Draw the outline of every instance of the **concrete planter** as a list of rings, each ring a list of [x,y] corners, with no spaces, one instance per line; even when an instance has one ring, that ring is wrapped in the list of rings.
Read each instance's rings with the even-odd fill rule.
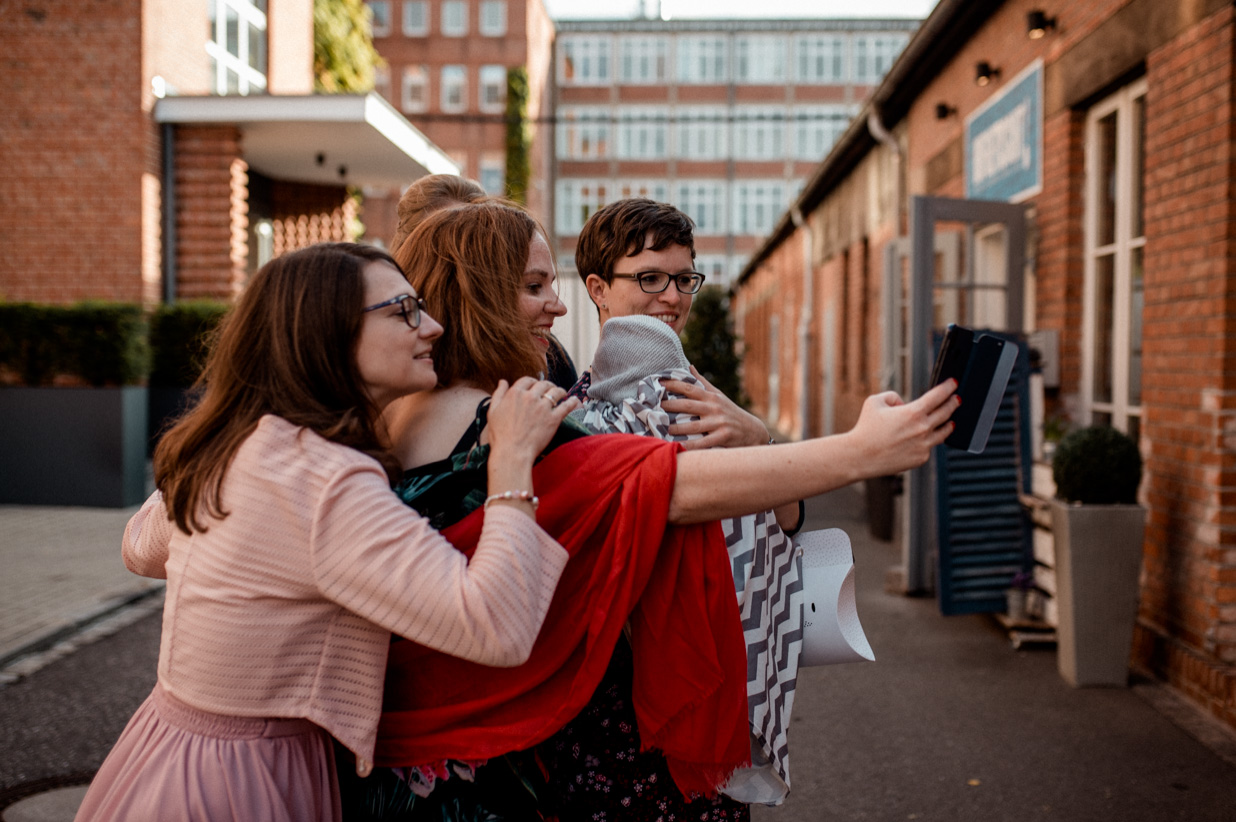
[[[1127,685],[1131,648],[1139,597],[1139,580],[1145,531],[1146,509],[1137,505],[1071,505],[1053,499],[1051,509],[1055,547],[1058,615],[1058,671],[1072,687]]]
[[[102,507],[125,507],[140,503],[145,497],[148,397],[146,387],[128,386],[104,388],[0,387],[0,489],[0,504],[71,505]]]

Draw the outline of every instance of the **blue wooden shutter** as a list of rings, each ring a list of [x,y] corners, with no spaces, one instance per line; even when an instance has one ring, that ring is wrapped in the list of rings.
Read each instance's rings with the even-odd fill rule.
[[[1004,592],[1017,572],[1033,567],[1032,525],[1019,500],[1019,493],[1030,490],[1031,448],[1029,412],[1029,351],[1024,337],[988,331],[1016,342],[1021,347],[985,451],[978,455],[939,445],[935,454],[936,470],[938,541],[937,593],[941,611],[944,615],[1004,612],[1005,606]],[[938,352],[942,337],[938,332],[933,341]]]

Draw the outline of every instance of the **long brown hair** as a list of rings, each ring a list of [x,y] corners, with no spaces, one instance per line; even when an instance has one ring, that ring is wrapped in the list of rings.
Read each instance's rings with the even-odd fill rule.
[[[401,197],[397,207],[398,225],[390,246],[392,253],[397,253],[408,237],[427,216],[442,209],[486,200],[490,197],[478,182],[457,175],[443,174],[434,174],[421,177],[411,184]]]
[[[439,211],[427,217],[395,253],[411,285],[424,297],[430,315],[442,322],[444,333],[434,346],[434,364],[441,386],[464,380],[492,392],[500,379],[510,379],[537,374],[546,368],[545,357],[532,338],[528,320],[520,310],[519,301],[533,237],[540,230],[535,220],[522,210],[496,202],[484,202]]]
[[[164,435],[154,454],[154,474],[172,519],[183,532],[203,531],[202,514],[218,518],[228,516],[222,507],[221,486],[226,470],[238,449],[264,415],[271,414],[379,459],[393,482],[400,471],[396,460],[385,450],[376,428],[379,411],[366,392],[353,355],[362,323],[365,265],[379,261],[399,267],[392,257],[373,247],[347,243],[324,243],[293,252],[270,261],[257,272],[217,330],[198,386],[202,400]]]

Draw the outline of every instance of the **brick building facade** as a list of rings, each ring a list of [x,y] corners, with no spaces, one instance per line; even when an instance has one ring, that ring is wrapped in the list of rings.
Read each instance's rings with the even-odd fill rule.
[[[1170,683],[1205,711],[1236,727],[1236,509],[1231,490],[1236,472],[1236,386],[1231,365],[1236,349],[1231,307],[1236,280],[1236,215],[1230,194],[1236,139],[1233,129],[1236,15],[1231,3],[1146,0],[1018,0],[981,4],[941,1],[834,151],[744,270],[734,298],[746,347],[745,385],[756,406],[782,428],[804,436],[844,430],[854,423],[863,396],[884,388],[907,389],[908,350],[927,341],[904,340],[910,306],[903,305],[913,212],[920,196],[1021,203],[1027,220],[1024,313],[1013,322],[1049,355],[1042,374],[1036,377],[1035,448],[1039,455],[1043,424],[1111,424],[1138,439],[1146,464],[1139,498],[1148,510],[1132,668]],[[1000,287],[1000,226],[936,224],[933,265],[938,286],[951,275]],[[1011,312],[1003,297],[958,302],[936,291],[933,321],[1000,326]],[[1034,493],[1050,495],[1050,473],[1041,461],[1034,473]],[[1050,533],[1035,533],[1041,573],[1050,561]]]

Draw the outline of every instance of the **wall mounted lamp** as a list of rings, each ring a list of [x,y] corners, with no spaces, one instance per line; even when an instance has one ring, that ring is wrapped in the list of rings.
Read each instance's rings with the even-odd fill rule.
[[[957,113],[957,109],[948,105],[947,103],[940,102],[935,105],[935,115],[938,120],[944,120]]]
[[[1045,12],[1041,10],[1033,10],[1028,13],[1027,20],[1027,35],[1029,39],[1034,40],[1040,39],[1046,35],[1047,31],[1056,29],[1056,17],[1047,17]]]
[[[1000,73],[999,68],[994,67],[985,61],[976,63],[976,72],[975,81],[978,86],[986,86],[995,78],[999,77]]]

